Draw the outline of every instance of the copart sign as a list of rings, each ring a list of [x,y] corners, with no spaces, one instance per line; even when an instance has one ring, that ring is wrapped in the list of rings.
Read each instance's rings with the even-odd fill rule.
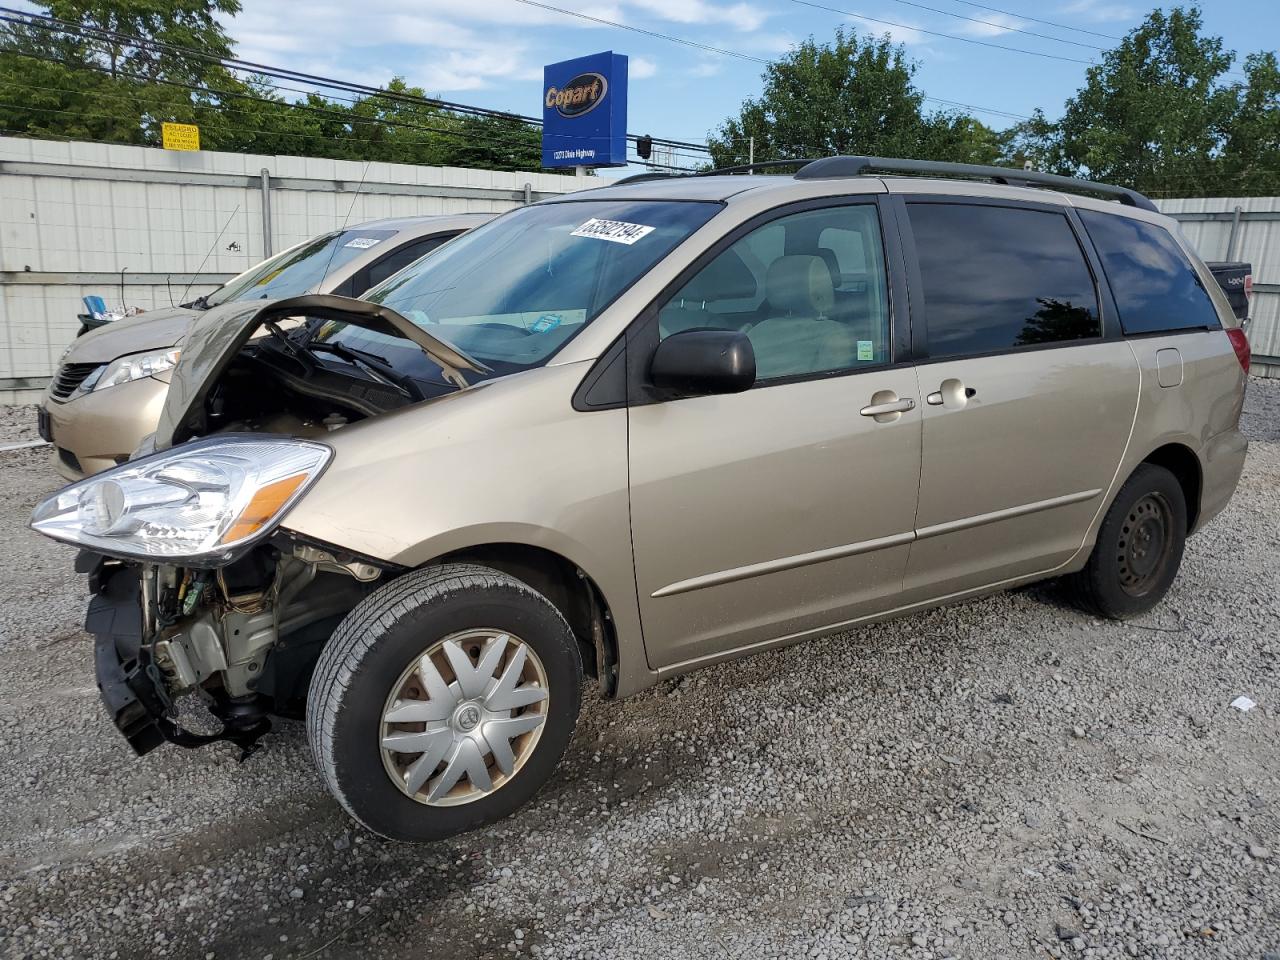
[[[626,164],[626,109],[628,57],[608,51],[602,53],[544,66],[543,100],[543,167],[586,166],[618,166]]]

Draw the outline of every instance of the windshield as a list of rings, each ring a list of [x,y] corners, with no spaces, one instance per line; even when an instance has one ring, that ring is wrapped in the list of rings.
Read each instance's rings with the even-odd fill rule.
[[[350,230],[325,234],[283,252],[258,264],[229,281],[206,298],[205,303],[210,306],[237,301],[260,299],[276,299],[312,292],[329,292],[315,289],[325,276],[370,249],[395,236],[395,230],[354,228]]]
[[[455,240],[369,291],[364,298],[390,307],[435,336],[492,367],[500,374],[540,365],[601,313],[615,298],[721,208],[717,203],[685,201],[573,201],[537,205],[518,209]],[[384,357],[407,373],[429,375],[416,345],[335,321],[320,326],[315,340],[331,340]]]

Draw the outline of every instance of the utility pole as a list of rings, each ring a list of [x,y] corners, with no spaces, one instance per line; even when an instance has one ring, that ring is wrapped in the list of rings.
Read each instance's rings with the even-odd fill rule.
[[[754,165],[754,136],[749,137],[749,147],[748,164],[750,168]],[[754,174],[754,169],[749,169],[748,174]]]

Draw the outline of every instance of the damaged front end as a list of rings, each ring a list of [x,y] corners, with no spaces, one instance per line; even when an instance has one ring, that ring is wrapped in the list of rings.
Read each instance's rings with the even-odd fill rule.
[[[323,474],[334,453],[323,437],[339,426],[466,386],[463,370],[482,375],[489,370],[385,307],[328,296],[308,296],[256,306],[192,330],[177,366],[152,453],[58,491],[35,508],[33,529],[81,548],[76,568],[89,576],[91,598],[85,627],[95,638],[95,662],[102,698],[116,726],[139,755],[167,741],[189,748],[227,739],[249,753],[270,726],[269,715],[301,716],[314,662],[338,623],[383,579],[400,571],[395,565],[301,537],[279,526],[289,510]],[[322,350],[313,343],[319,324],[350,326],[413,346],[429,371],[420,378],[407,376],[378,359],[332,343]],[[179,704],[185,696],[197,696],[222,724],[217,732],[197,732],[182,726]]]
[[[281,533],[226,567],[214,570],[132,563],[85,552],[77,560],[77,569],[88,574],[91,596],[84,628],[94,637],[97,682],[109,716],[137,754],[142,755],[165,742],[193,748],[226,739],[248,754],[270,727],[270,715],[301,718],[312,668],[324,643],[347,613],[384,577],[399,572],[392,566],[343,554]],[[181,725],[180,699],[194,694],[223,726],[218,732],[196,732]]]

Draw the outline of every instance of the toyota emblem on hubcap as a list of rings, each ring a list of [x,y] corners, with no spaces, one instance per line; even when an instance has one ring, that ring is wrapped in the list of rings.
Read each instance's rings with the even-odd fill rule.
[[[474,729],[480,721],[480,711],[475,705],[466,705],[456,714],[455,723],[458,729],[465,732],[468,732]]]

